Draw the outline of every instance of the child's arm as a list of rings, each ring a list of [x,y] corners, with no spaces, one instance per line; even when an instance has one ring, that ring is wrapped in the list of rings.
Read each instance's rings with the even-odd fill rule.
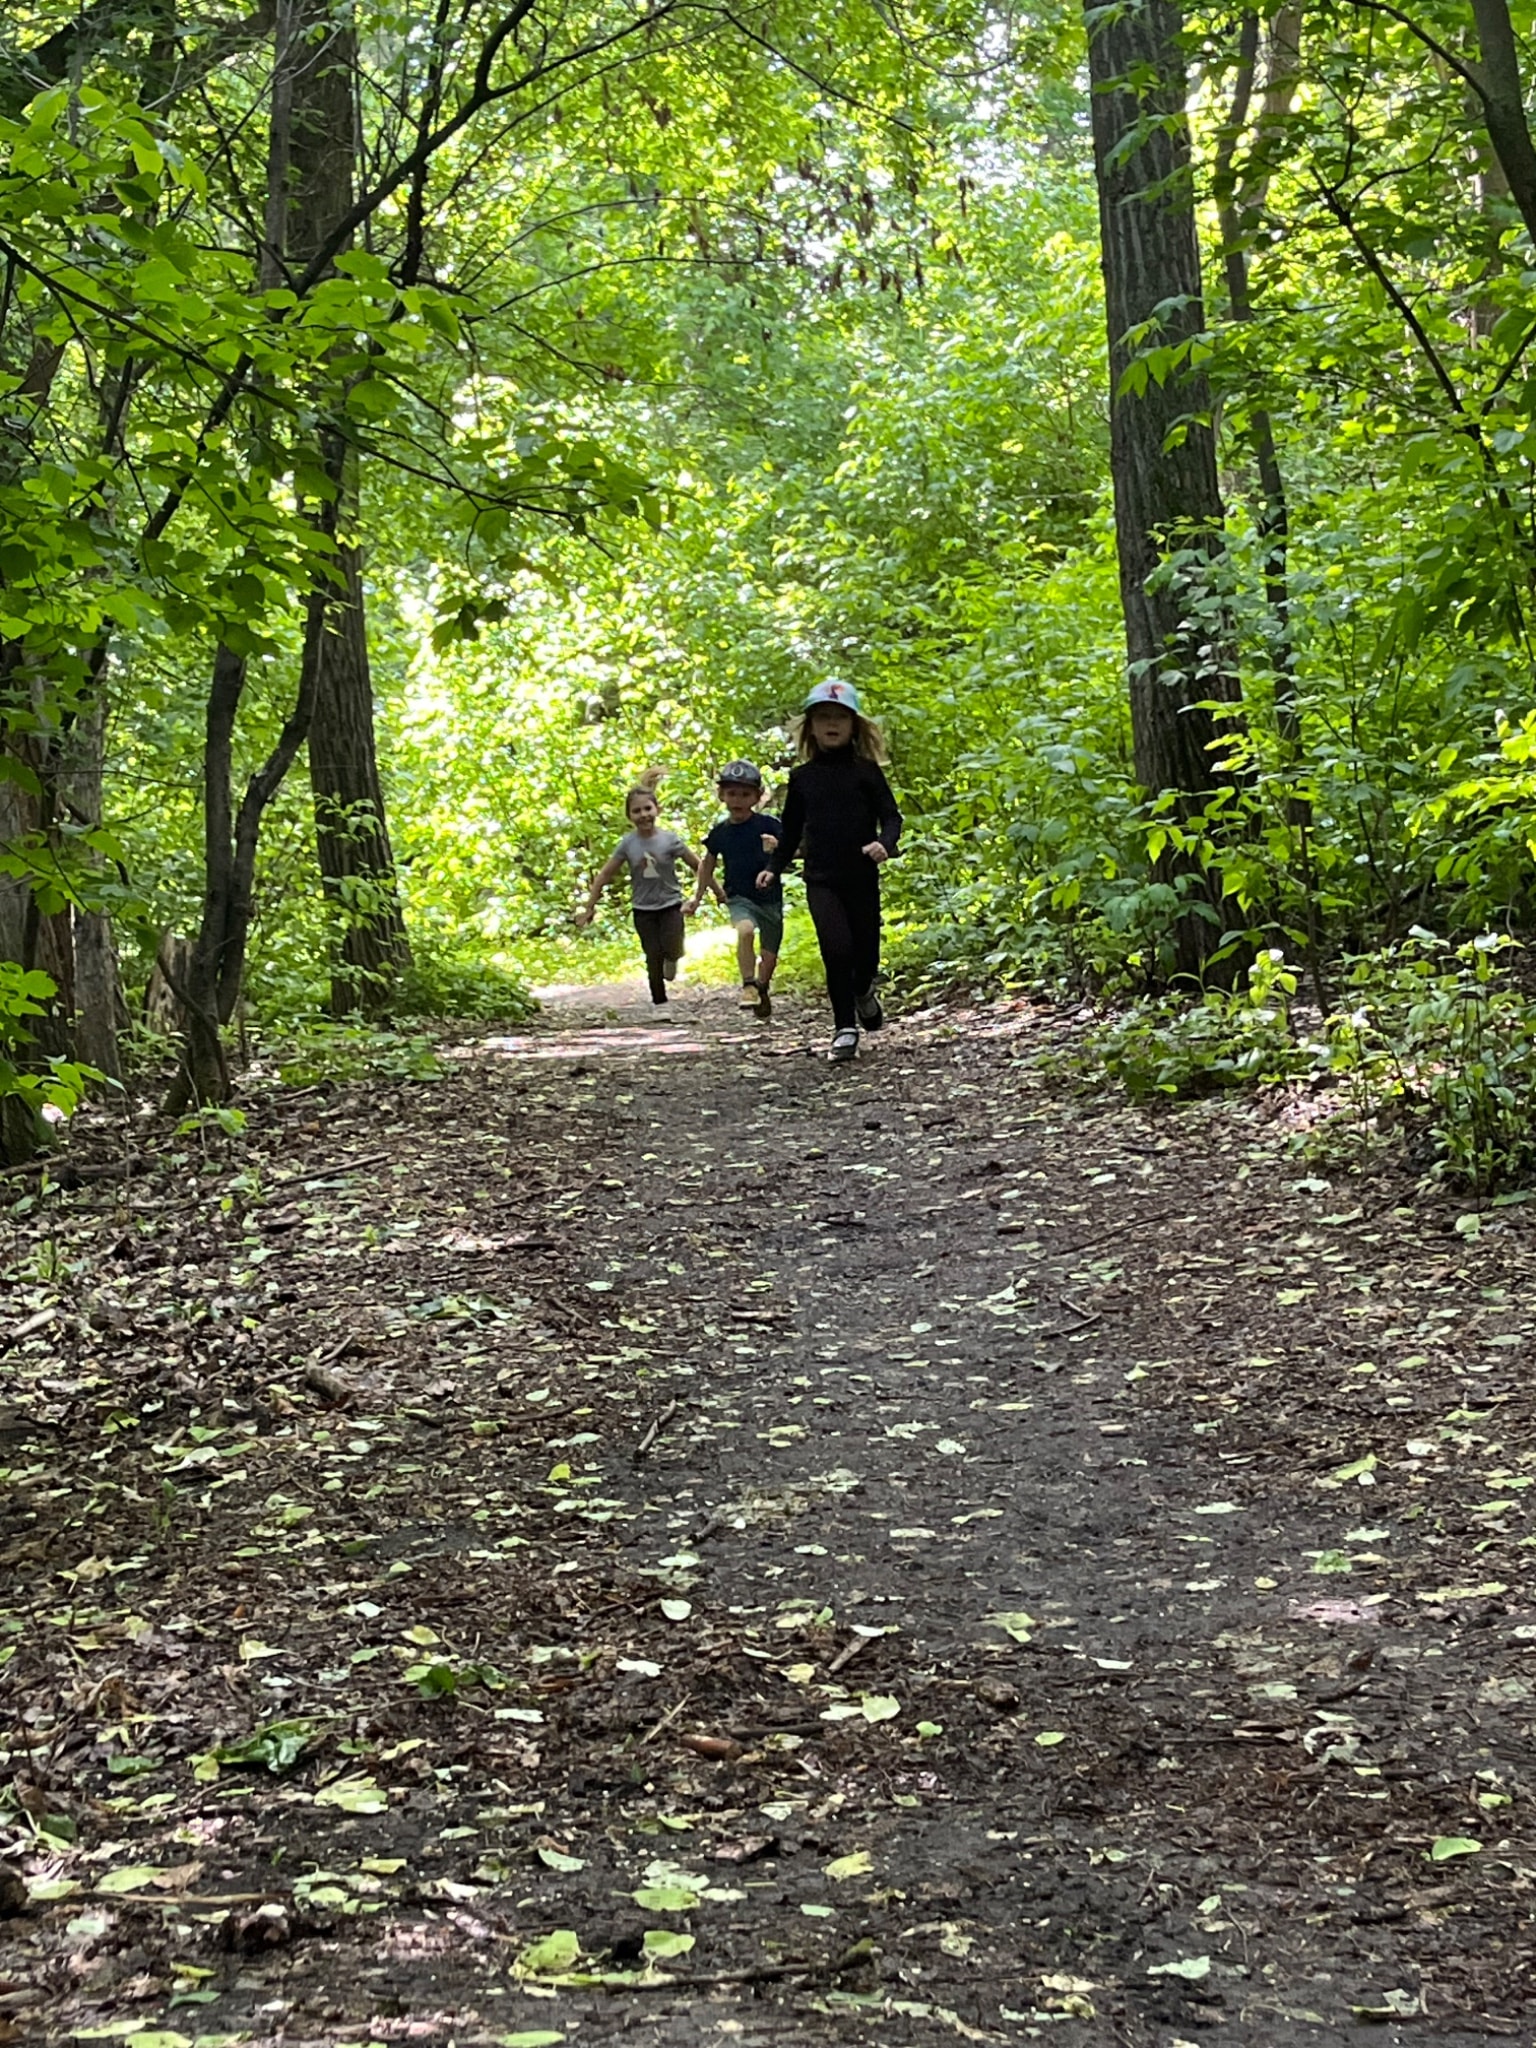
[[[876,802],[877,822],[876,837],[863,848],[864,853],[878,864],[897,854],[903,820],[887,778],[878,764],[870,763],[870,777]]]
[[[587,900],[582,908],[576,915],[575,922],[580,926],[590,925],[593,920],[597,904],[603,892],[624,865],[624,856],[616,851],[598,871],[589,889]]]
[[[768,887],[781,876],[798,852],[804,826],[804,798],[795,776],[792,772],[783,808],[780,836],[775,846],[765,854],[763,867],[758,877],[759,888]]]
[[[698,864],[698,873],[694,882],[694,892],[682,906],[683,918],[692,918],[692,914],[705,899],[706,889],[715,889],[715,899],[721,903],[725,900],[725,891],[715,888],[715,854],[706,854]]]

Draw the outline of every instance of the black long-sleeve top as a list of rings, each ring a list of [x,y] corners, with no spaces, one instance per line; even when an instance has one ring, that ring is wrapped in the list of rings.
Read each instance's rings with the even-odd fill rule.
[[[870,868],[863,847],[877,838],[892,856],[896,853],[903,820],[886,776],[878,764],[857,754],[852,745],[823,751],[791,771],[782,814],[783,832],[769,863],[780,875],[802,849],[806,881],[834,881]]]

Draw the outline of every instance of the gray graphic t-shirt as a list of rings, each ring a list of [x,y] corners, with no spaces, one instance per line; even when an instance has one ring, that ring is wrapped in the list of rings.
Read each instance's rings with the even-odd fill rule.
[[[686,843],[676,833],[658,826],[648,839],[636,831],[629,831],[619,842],[616,853],[628,863],[631,879],[633,908],[641,910],[659,910],[671,908],[682,901],[682,893],[676,872],[676,862]]]

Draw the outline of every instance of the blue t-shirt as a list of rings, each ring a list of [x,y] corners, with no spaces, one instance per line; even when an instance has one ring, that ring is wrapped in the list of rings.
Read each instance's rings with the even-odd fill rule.
[[[765,833],[782,840],[784,827],[778,818],[756,811],[750,818],[738,823],[724,818],[711,829],[705,841],[706,850],[716,855],[723,867],[725,895],[766,904],[782,901],[782,885],[776,879],[770,888],[759,891],[755,878],[769,863],[769,854],[761,842]]]

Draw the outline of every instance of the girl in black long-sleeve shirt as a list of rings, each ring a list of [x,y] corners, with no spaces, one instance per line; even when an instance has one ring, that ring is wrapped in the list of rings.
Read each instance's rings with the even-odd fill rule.
[[[884,749],[878,729],[862,715],[856,691],[848,684],[828,681],[813,688],[804,708],[800,739],[801,763],[791,773],[782,815],[783,832],[760,882],[777,877],[803,847],[807,902],[820,944],[835,1029],[829,1057],[834,1061],[851,1060],[857,1052],[860,1022],[871,1031],[884,1021],[876,989],[880,946],[880,866],[897,852],[902,819],[880,761]]]

